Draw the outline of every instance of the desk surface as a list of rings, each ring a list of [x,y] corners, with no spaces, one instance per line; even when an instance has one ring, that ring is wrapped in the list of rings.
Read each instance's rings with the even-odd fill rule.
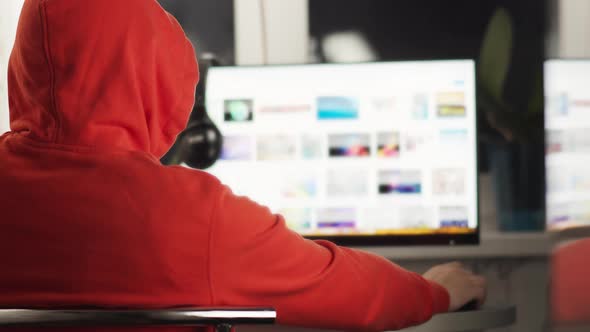
[[[502,308],[485,308],[480,310],[449,313],[436,315],[428,322],[419,326],[403,330],[405,332],[452,332],[475,331],[482,331],[497,328],[510,326],[516,322],[516,310],[514,306]]]
[[[558,232],[510,233],[495,232],[491,233],[482,233],[482,237],[479,245],[433,246],[385,246],[359,247],[357,248],[374,253],[395,261],[406,260],[468,259],[495,258],[507,259],[514,258],[542,258],[549,257],[556,245],[569,241],[585,238],[590,238],[590,226],[562,230]]]
[[[454,332],[483,331],[491,329],[510,326],[516,322],[516,310],[514,306],[508,306],[503,308],[487,308],[480,310],[441,314],[434,316],[431,320],[424,324],[411,328],[402,330],[401,332]],[[273,325],[275,326],[239,326],[237,332],[337,332],[329,330],[312,329]]]
[[[482,234],[481,245],[431,246],[398,246],[400,247],[390,246],[358,247],[357,248],[380,255],[395,261],[404,260],[468,259],[493,258],[523,258],[546,257],[550,254],[553,247],[553,240],[550,234],[540,232],[538,233],[496,233]]]

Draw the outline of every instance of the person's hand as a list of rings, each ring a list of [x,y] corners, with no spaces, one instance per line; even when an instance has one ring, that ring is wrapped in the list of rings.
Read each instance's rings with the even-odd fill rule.
[[[423,276],[424,278],[440,285],[446,289],[450,296],[450,304],[449,311],[455,311],[473,300],[477,301],[479,307],[485,302],[487,287],[485,278],[476,275],[465,269],[462,263],[454,262],[436,266],[427,271]]]

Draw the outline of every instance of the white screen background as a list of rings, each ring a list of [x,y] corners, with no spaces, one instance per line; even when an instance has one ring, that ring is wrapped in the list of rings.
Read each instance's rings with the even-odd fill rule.
[[[477,226],[477,173],[474,63],[469,60],[358,64],[257,67],[231,67],[213,68],[208,72],[206,101],[209,115],[225,136],[224,157],[208,170],[238,194],[247,196],[285,216],[289,226],[304,234],[312,235],[333,234],[369,234],[430,233],[445,230],[474,230]],[[329,146],[344,147],[349,143],[358,143],[349,150],[367,156],[335,157]],[[389,157],[379,155],[379,145],[384,142],[390,143]],[[338,119],[328,119],[335,108]],[[368,147],[368,151],[358,151],[357,146]],[[387,184],[382,193],[379,184]]]

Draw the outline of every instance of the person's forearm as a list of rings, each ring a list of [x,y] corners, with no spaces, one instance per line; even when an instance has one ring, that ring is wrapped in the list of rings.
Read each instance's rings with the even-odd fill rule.
[[[276,308],[279,324],[318,328],[346,330],[369,330],[373,331],[398,329],[421,323],[429,319],[434,313],[447,310],[448,305],[448,295],[444,289],[427,281],[417,274],[404,270],[382,257],[356,250],[340,247],[330,242],[305,240],[299,235],[288,229],[282,217],[271,214],[269,210],[243,197],[237,197],[228,192],[223,193],[212,226],[211,279],[213,299],[216,305],[235,305],[272,306]]]
[[[334,276],[325,276],[328,280],[334,278],[336,283],[342,283],[342,292],[333,296],[339,298],[339,303],[331,308],[326,308],[324,313],[338,317],[339,323],[349,327],[362,330],[378,331],[398,329],[422,323],[430,319],[433,314],[447,311],[449,304],[449,298],[445,289],[438,285],[430,282],[415,273],[405,270],[382,257],[361,251],[337,246],[331,243],[323,241],[316,242],[329,249],[334,254],[334,263],[330,272]],[[349,316],[341,314],[345,312],[350,312]]]

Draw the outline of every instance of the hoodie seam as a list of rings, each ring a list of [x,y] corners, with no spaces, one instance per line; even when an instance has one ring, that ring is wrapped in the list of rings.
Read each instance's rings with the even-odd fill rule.
[[[220,193],[218,198],[213,205],[210,215],[209,227],[208,246],[207,264],[208,270],[207,274],[210,293],[210,300],[211,305],[216,305],[216,299],[214,294],[213,279],[213,268],[212,270],[213,261],[212,257],[213,251],[213,239],[214,227],[216,223],[215,220],[220,203],[225,193],[223,188]]]
[[[49,38],[49,29],[47,9],[47,0],[43,0],[40,4],[40,12],[43,34],[43,44],[45,56],[47,62],[50,78],[50,112],[55,121],[54,131],[51,138],[53,143],[57,143],[59,139],[58,135],[61,127],[61,120],[57,109],[56,86],[56,79],[55,70],[51,54]]]

